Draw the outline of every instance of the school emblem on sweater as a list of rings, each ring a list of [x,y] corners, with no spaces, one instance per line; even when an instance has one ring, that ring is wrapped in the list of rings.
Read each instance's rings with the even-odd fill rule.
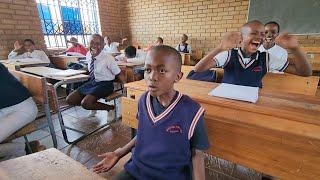
[[[182,130],[180,126],[178,125],[172,125],[168,127],[167,127],[166,131],[171,134],[173,134],[180,133],[181,135],[182,131]]]
[[[260,66],[258,66],[254,68],[251,70],[254,72],[261,72],[262,71],[262,67]]]

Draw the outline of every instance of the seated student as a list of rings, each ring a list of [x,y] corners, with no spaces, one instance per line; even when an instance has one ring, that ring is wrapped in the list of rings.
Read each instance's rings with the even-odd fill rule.
[[[35,49],[35,44],[33,40],[29,39],[25,39],[24,42],[24,44],[22,46],[17,40],[14,44],[14,50],[10,52],[9,56],[8,54],[8,59],[18,59],[33,58],[38,59],[44,62],[49,63],[50,63],[50,61],[44,51]]]
[[[163,45],[163,38],[159,37],[158,36],[156,41],[153,45],[149,45],[146,49],[145,47],[144,51],[150,51],[152,47],[156,46]]]
[[[137,54],[137,49],[133,46],[129,46],[124,50],[124,54],[119,55],[114,58],[119,61],[120,61],[136,63],[144,63],[145,59],[145,58],[143,55],[142,57]]]
[[[265,24],[265,37],[263,43],[259,48],[258,50],[261,52],[267,52],[273,56],[275,56],[282,61],[286,61],[287,62],[284,67],[279,71],[283,71],[283,69],[287,68],[286,72],[292,72],[295,67],[293,67],[294,64],[301,63],[307,63],[307,64],[299,66],[302,67],[308,66],[308,63],[305,55],[304,54],[300,49],[298,46],[297,41],[293,36],[290,36],[286,34],[279,36],[280,27],[278,23],[272,21]],[[300,62],[291,61],[290,64],[288,60],[288,54],[286,50],[282,47],[276,44],[276,41],[280,41],[287,36],[294,42],[293,46],[286,46],[286,44],[283,44],[285,48],[287,48],[295,55],[296,59],[293,59]],[[302,76],[312,75],[307,73],[308,69],[304,69],[300,68],[298,70],[297,68],[297,73]],[[276,72],[273,68],[273,64],[270,64],[270,67],[269,71],[272,72]],[[289,68],[288,66],[288,62],[289,64]]]
[[[0,93],[0,144],[0,159],[4,157],[4,159],[12,158],[21,155],[25,155],[25,143],[2,143],[3,141],[18,130],[26,125],[31,122],[35,120],[38,111],[35,103],[32,98],[30,93],[7,69],[4,65],[0,63],[0,86],[1,84]],[[33,153],[45,149],[45,147],[40,145],[39,141],[34,141],[30,142]]]
[[[121,70],[118,66],[113,57],[102,50],[104,43],[103,38],[100,34],[95,34],[91,36],[89,51],[86,56],[86,60],[88,61],[88,69],[90,77],[89,81],[87,82],[67,96],[66,100],[68,104],[76,106],[77,105],[81,105],[84,109],[93,110],[106,110],[108,111],[114,109],[114,106],[113,106],[98,102],[99,99],[106,97],[112,93],[114,89],[113,83],[116,77],[119,78]]]
[[[104,51],[106,51],[108,53],[119,53],[118,47],[120,46],[118,45],[123,45],[124,42],[127,41],[127,38],[122,39],[121,43],[116,42],[112,42],[110,38],[110,36],[109,38],[108,36],[104,38],[104,44],[105,42]]]
[[[262,87],[262,79],[269,69],[280,71],[284,70],[286,72],[301,75],[299,72],[304,72],[304,75],[309,75],[311,70],[309,64],[303,58],[295,63],[292,68],[287,67],[287,60],[278,58],[272,54],[269,54],[265,52],[259,52],[258,49],[262,42],[265,35],[263,24],[256,20],[244,24],[241,28],[241,33],[229,33],[224,36],[219,46],[217,47],[202,59],[195,67],[195,72],[201,72],[216,67],[220,67],[224,68],[224,73],[222,81],[224,83],[257,87]],[[287,47],[297,48],[298,43],[291,35],[284,35],[279,42]],[[228,49],[238,46],[241,40],[240,47],[237,49]]]
[[[208,138],[203,120],[204,109],[196,102],[187,96],[180,93],[174,89],[174,83],[176,83],[182,78],[181,65],[181,55],[173,48],[168,46],[162,45],[153,48],[147,58],[145,66],[145,78],[148,89],[139,100],[137,118],[139,122],[137,136],[130,141],[127,145],[114,151],[99,155],[104,159],[93,168],[94,172],[101,173],[109,170],[124,156],[134,148],[131,159],[124,165],[124,170],[117,175],[114,179],[178,179],[204,179],[205,173],[203,154],[201,151],[209,148]]]
[[[185,42],[188,40],[188,36],[186,34],[182,34],[180,43],[177,45],[175,49],[180,52],[183,53],[190,53],[190,54],[192,53],[191,48],[191,46]]]
[[[64,51],[59,53],[60,54],[64,54],[64,53],[72,55],[81,55],[86,56],[87,52],[87,50],[83,45],[79,44],[77,39],[75,37],[71,37],[69,41],[68,39],[67,42],[72,44],[72,46]]]

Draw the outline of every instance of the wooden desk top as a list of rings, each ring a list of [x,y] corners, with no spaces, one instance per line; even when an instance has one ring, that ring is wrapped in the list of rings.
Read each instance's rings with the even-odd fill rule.
[[[259,93],[259,100],[256,104],[210,96],[208,94],[211,90],[219,85],[218,83],[214,83],[199,81],[195,81],[186,79],[182,79],[179,83],[175,84],[175,89],[184,94],[186,94],[201,104],[208,104],[226,108],[229,108],[228,112],[210,112],[210,109],[206,109],[207,114],[213,113],[214,114],[219,114],[227,121],[231,121],[228,123],[234,123],[251,125],[293,134],[313,138],[320,139],[320,99],[319,97],[279,92],[274,92],[266,91],[262,89]],[[144,80],[125,84],[125,87],[136,90],[145,91],[146,87]],[[228,118],[229,116],[236,117],[239,111],[245,112],[243,114],[239,114],[239,116],[247,116],[244,118]],[[258,114],[269,118],[267,119],[256,118],[256,116]],[[252,117],[252,113],[255,113],[256,115]]]
[[[0,179],[5,180],[19,180],[23,179],[34,180],[44,179],[49,180],[55,180],[59,179],[64,180],[64,179],[73,180],[94,180],[105,179],[96,174],[91,172],[85,167],[80,163],[74,160],[68,156],[56,149],[52,148],[47,150],[33,154],[1,162],[0,163]]]
[[[142,66],[145,64],[141,63],[135,63],[120,61],[116,61],[118,65],[119,66],[134,67]]]
[[[66,70],[54,69],[56,68],[42,67],[29,67],[27,68],[23,68],[20,70],[27,73],[34,74],[40,76],[41,76],[52,79],[59,80],[67,81],[74,80],[85,80],[89,78],[89,75],[82,74],[74,75],[66,77],[60,76],[58,77],[52,76],[52,74],[62,72]],[[79,71],[79,73],[86,73],[86,71],[82,70],[76,70],[74,71]]]
[[[54,55],[50,57],[57,58],[66,58],[64,59],[71,58],[84,58],[87,56],[79,56],[75,55],[71,56],[65,55]]]

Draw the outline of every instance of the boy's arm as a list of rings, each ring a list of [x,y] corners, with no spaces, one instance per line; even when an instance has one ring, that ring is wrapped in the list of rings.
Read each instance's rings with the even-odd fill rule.
[[[192,157],[193,173],[193,180],[204,180],[205,178],[205,170],[204,157],[204,153],[202,151],[195,149],[193,149],[192,152]]]
[[[197,63],[194,70],[196,72],[202,72],[208,70],[217,66],[216,62],[214,61],[213,60],[214,57],[221,52],[237,47],[239,45],[241,38],[241,37],[240,33],[234,32],[232,33],[228,33],[224,35],[222,39],[220,44],[212,51]]]
[[[290,49],[295,57],[295,59],[290,62],[288,67],[285,70],[285,72],[302,76],[310,76],[312,75],[312,71],[310,63],[307,60],[305,55],[301,49],[300,50],[297,38],[287,33],[282,33],[284,34],[280,34],[276,39],[276,43],[280,45],[282,47],[288,49]]]
[[[136,139],[136,137],[134,137],[130,142],[123,147],[116,150],[112,152],[108,152],[101,155],[98,155],[98,157],[103,157],[102,161],[101,161],[96,165],[93,167],[93,171],[97,173],[100,173],[105,172],[109,170],[124,156],[130,152],[135,145]]]

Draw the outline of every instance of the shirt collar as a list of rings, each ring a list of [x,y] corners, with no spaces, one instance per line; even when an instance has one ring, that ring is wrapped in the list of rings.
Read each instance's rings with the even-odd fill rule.
[[[258,60],[259,52],[259,50],[256,51],[256,52],[249,57],[246,57],[251,59],[249,60]],[[245,59],[245,57],[243,55],[241,48],[238,48],[238,55],[239,55],[241,59]]]

